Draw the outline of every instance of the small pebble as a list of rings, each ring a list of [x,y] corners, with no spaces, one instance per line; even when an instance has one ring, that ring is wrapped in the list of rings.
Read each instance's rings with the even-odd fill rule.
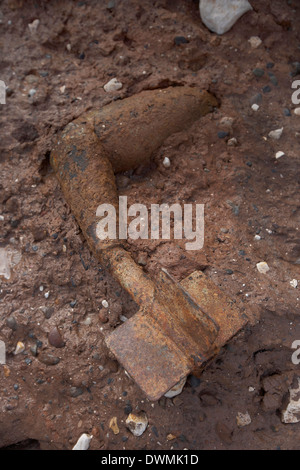
[[[294,110],[294,114],[300,116],[300,107],[296,108]]]
[[[251,418],[248,412],[247,412],[244,414],[240,412],[238,412],[238,414],[236,418],[237,424],[240,427],[244,427],[251,424]]]
[[[7,318],[6,321],[7,326],[12,330],[15,331],[17,330],[17,323],[14,317],[12,316],[11,316]]]
[[[109,428],[112,430],[115,435],[118,435],[120,431],[119,432],[119,428],[117,422],[117,417],[113,417],[110,421],[109,424]]]
[[[163,161],[163,165],[165,168],[169,168],[171,165],[171,163],[168,157],[165,157]]]
[[[189,42],[185,37],[181,36],[178,36],[174,38],[174,42],[176,46],[177,45],[189,43]]]
[[[259,235],[255,235],[254,240],[257,241],[261,240],[261,237]]]
[[[16,348],[14,352],[14,355],[16,355],[20,354],[25,351],[25,346],[23,342],[18,342]]]
[[[139,415],[135,415],[131,413],[129,415],[127,419],[126,420],[126,424],[128,428],[134,436],[138,437],[142,435],[146,429],[148,425],[148,419],[145,413],[141,412]]]
[[[289,109],[288,108],[284,108],[283,113],[284,111],[284,115],[290,117],[291,115],[291,113]]]
[[[30,89],[28,93],[28,95],[30,98],[34,96],[36,94],[37,90],[35,89]]]
[[[102,302],[102,306],[105,308],[108,308],[109,304],[108,304],[107,300],[103,300]]]
[[[294,280],[290,281],[290,284],[293,288],[297,288],[298,286],[298,281],[296,279],[292,279]]]
[[[236,138],[234,137],[230,139],[229,139],[227,143],[228,146],[233,147],[237,146],[238,144],[238,142]]]
[[[223,139],[229,136],[229,133],[224,131],[220,131],[219,133],[218,131],[218,137],[219,139]]]
[[[29,29],[31,33],[32,34],[36,33],[38,27],[40,23],[41,22],[37,19],[35,19],[32,23],[28,24]]]
[[[90,445],[91,439],[92,441],[93,436],[86,434],[82,434],[80,438],[78,440],[76,444],[73,448],[72,450],[76,451],[81,450],[88,450]]]
[[[182,391],[185,385],[187,379],[185,376],[181,381],[174,385],[164,396],[167,398],[172,398],[180,394]]]
[[[285,155],[285,153],[281,151],[279,151],[275,154],[275,158],[278,159]]]
[[[258,110],[260,106],[256,104],[253,104],[251,107],[253,111],[256,111],[254,112],[258,111]]]
[[[60,361],[60,359],[59,358],[48,353],[45,352],[40,354],[39,355],[38,357],[39,361],[48,366],[52,366],[57,365]]]
[[[268,136],[274,140],[279,140],[283,132],[283,126],[282,128],[274,130],[269,132]]]
[[[256,77],[260,77],[259,78],[263,76],[265,72],[264,71],[264,70],[259,68],[255,68],[253,71],[253,73]]]
[[[263,90],[264,93],[268,93],[271,92],[271,87],[267,85],[267,86],[264,87]]]
[[[116,78],[112,78],[105,86],[104,84],[104,89],[107,93],[111,93],[119,90],[122,89],[123,86],[121,82],[119,82]]]
[[[259,47],[262,43],[262,40],[257,36],[253,36],[247,41],[250,43],[251,47],[255,49]]]
[[[77,398],[77,397],[82,395],[84,392],[82,388],[78,387],[71,387],[70,392],[70,396],[73,398]]]
[[[270,269],[267,263],[265,262],[260,262],[259,264],[258,262],[256,266],[258,271],[263,274],[266,274]]]
[[[54,346],[56,348],[62,348],[65,346],[65,342],[64,342],[62,337],[57,327],[54,327],[49,333],[48,338],[50,345]]]

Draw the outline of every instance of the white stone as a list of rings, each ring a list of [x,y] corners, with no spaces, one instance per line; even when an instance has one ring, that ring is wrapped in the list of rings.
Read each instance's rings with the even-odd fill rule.
[[[268,133],[269,137],[273,139],[274,140],[279,140],[283,132],[283,128],[278,129],[274,130]]]
[[[180,381],[164,395],[164,396],[168,398],[172,398],[180,394],[182,391],[186,382],[187,378],[185,377]]]
[[[262,40],[258,37],[256,36],[252,36],[248,41],[250,44],[252,48],[257,48],[262,44]]]
[[[297,288],[298,286],[298,281],[296,279],[292,279],[294,280],[290,281],[290,284],[293,288]]]
[[[163,161],[163,165],[165,168],[169,168],[171,165],[171,163],[168,157],[165,157]]]
[[[254,240],[257,241],[261,240],[261,236],[257,235],[255,235]]]
[[[300,107],[294,109],[294,113],[297,115],[300,115]]]
[[[236,138],[234,137],[230,139],[229,139],[227,143],[228,146],[233,147],[237,146],[238,144],[238,142]]]
[[[0,363],[1,365],[5,365],[6,363],[6,348],[5,344],[1,339],[0,341]]]
[[[119,82],[116,78],[112,78],[108,83],[104,85],[104,89],[107,93],[111,93],[119,90],[122,89],[123,86],[121,82]]]
[[[19,341],[16,346],[16,348],[14,352],[14,355],[16,355],[20,354],[25,351],[25,347],[24,343],[23,343]]]
[[[254,103],[251,107],[253,111],[256,111],[254,112],[258,111],[259,107],[259,105],[255,104]]]
[[[38,27],[40,23],[41,22],[37,19],[35,19],[32,23],[28,24],[29,29],[32,34],[36,32]]]
[[[145,413],[141,412],[138,416],[131,413],[126,420],[126,424],[128,428],[134,436],[138,437],[142,435],[145,431],[148,425],[148,419]]]
[[[261,263],[257,263],[256,268],[257,266],[258,271],[263,274],[266,274],[270,269],[267,263],[265,262],[259,262]]]
[[[102,306],[105,308],[108,308],[109,304],[108,304],[107,300],[103,300],[102,302]]]
[[[90,445],[91,439],[92,441],[92,436],[84,433],[81,436],[78,440],[76,444],[73,448],[72,450],[76,450],[74,451],[81,450],[88,450]]]
[[[281,151],[279,151],[275,154],[275,158],[278,159],[285,155],[285,153]]]
[[[21,253],[15,250],[13,250],[8,247],[6,248],[0,248],[0,276],[4,276],[5,279],[10,279],[11,275],[11,269],[18,264],[21,260]]]
[[[203,22],[207,27],[211,31],[221,35],[230,30],[239,18],[248,11],[253,9],[247,0],[200,0],[199,6],[200,10],[200,15]]]
[[[298,382],[298,387],[294,389],[290,388],[289,390],[290,396],[290,400],[285,410],[282,411],[281,417],[281,421],[286,424],[291,424],[298,423],[300,420],[300,378],[297,378]]]
[[[240,427],[244,427],[252,423],[251,418],[248,412],[247,412],[244,414],[240,412],[238,412],[238,414],[236,418],[237,422],[237,425]]]

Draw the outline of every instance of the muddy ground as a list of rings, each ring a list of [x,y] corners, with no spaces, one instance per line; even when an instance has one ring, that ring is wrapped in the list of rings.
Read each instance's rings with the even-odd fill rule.
[[[55,449],[71,449],[83,432],[93,433],[92,449],[299,449],[299,424],[283,424],[280,415],[289,397],[288,389],[300,372],[300,365],[292,364],[292,342],[300,339],[299,312],[299,289],[289,284],[293,279],[300,281],[299,190],[299,117],[293,113],[291,85],[300,69],[300,5],[296,0],[251,0],[254,10],[243,16],[230,32],[220,37],[208,31],[200,20],[197,0],[47,1],[3,0],[0,5],[0,77],[7,85],[7,105],[1,105],[0,247],[14,253],[16,264],[9,280],[2,276],[0,282],[0,338],[7,346],[7,365],[0,367],[0,447]],[[120,194],[128,195],[128,202],[196,202],[206,204],[205,249],[195,253],[187,252],[179,242],[132,242],[129,247],[135,259],[143,262],[145,271],[153,276],[162,265],[179,280],[197,269],[202,270],[248,314],[249,324],[220,353],[198,379],[190,375],[182,395],[151,404],[104,347],[104,336],[121,323],[120,316],[131,317],[138,307],[92,256],[68,207],[49,164],[49,153],[56,133],[83,112],[144,90],[185,84],[210,90],[221,102],[220,108],[198,121],[189,130],[172,136],[154,156],[150,166],[117,177]],[[130,412],[146,411],[149,421],[148,430],[140,437],[134,437],[124,423]],[[58,349],[49,344],[48,333],[57,326],[66,345]],[[115,76],[123,83],[123,88],[110,96],[102,87]],[[237,414],[249,412],[251,423],[243,427],[238,427]],[[269,139],[268,132],[284,127],[280,141]],[[112,417],[117,417],[120,432],[116,435],[108,428]],[[255,266],[263,260],[271,267],[268,273],[260,274]],[[248,41],[251,36],[259,36],[263,44],[253,49]],[[13,355],[18,341],[25,343],[25,352]],[[32,34],[28,25],[37,19],[41,22]],[[224,117],[233,119],[232,127],[224,129]],[[167,155],[172,166],[166,169],[161,163]],[[231,137],[237,138],[237,146],[227,145]],[[282,150],[286,155],[277,160],[274,154]],[[255,112],[250,107],[255,101],[261,107]],[[230,132],[225,138],[218,138],[219,131]],[[102,300],[107,300],[109,308],[103,309]]]

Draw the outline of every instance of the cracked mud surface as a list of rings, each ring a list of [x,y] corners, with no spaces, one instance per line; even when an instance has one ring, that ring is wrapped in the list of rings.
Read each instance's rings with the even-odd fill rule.
[[[293,365],[291,343],[300,338],[299,313],[299,289],[290,286],[291,279],[300,279],[299,194],[299,117],[293,113],[291,82],[297,78],[293,63],[299,61],[300,11],[297,1],[251,1],[255,10],[244,15],[230,31],[221,38],[209,32],[199,19],[198,2],[189,0],[115,1],[115,8],[107,9],[107,2],[85,1],[24,2],[20,0],[4,0],[1,4],[0,45],[1,49],[0,78],[9,87],[6,105],[1,105],[0,248],[21,254],[21,261],[13,267],[10,279],[0,278],[0,339],[5,342],[8,354],[6,367],[0,366],[0,448],[23,442],[25,447],[48,449],[71,449],[83,432],[94,433],[90,449],[299,449],[299,424],[282,424],[280,416],[291,385],[299,373],[299,365]],[[104,347],[104,336],[121,323],[120,316],[131,317],[138,307],[92,256],[66,203],[49,164],[49,155],[55,134],[83,112],[144,90],[185,84],[210,90],[221,102],[220,109],[196,122],[189,130],[170,137],[153,157],[150,166],[116,176],[120,195],[128,196],[128,203],[205,203],[205,249],[195,253],[185,251],[183,242],[131,241],[130,249],[135,260],[143,262],[145,271],[153,275],[163,266],[179,281],[199,268],[245,310],[250,318],[248,326],[232,340],[208,366],[199,379],[189,377],[183,394],[151,404]],[[138,439],[126,429],[125,421],[130,411],[146,411],[150,423],[147,431]],[[102,88],[114,76],[123,83],[123,88],[112,96]],[[48,335],[56,326],[59,330],[65,346],[58,348],[50,345]],[[237,424],[237,414],[250,414],[251,424],[240,429]],[[280,141],[268,139],[269,131],[284,127]],[[257,272],[256,263],[268,262],[271,271],[264,275]],[[251,36],[259,36],[263,42],[256,50],[247,42]],[[116,416],[120,432],[116,436],[109,428],[109,421]],[[17,356],[13,354],[19,340],[25,344],[25,351]],[[27,24],[40,20],[37,32],[31,35]],[[260,109],[255,113],[250,106],[259,93]],[[233,118],[232,128],[224,128],[224,117]],[[183,36],[189,41],[176,46],[175,38]],[[238,146],[227,146],[230,137],[237,138]],[[172,166],[166,169],[161,163],[167,156]],[[262,78],[252,74],[256,68],[264,70]],[[275,152],[284,150],[285,156],[276,161]],[[222,130],[230,133],[224,140],[217,136]],[[108,310],[101,305],[104,298],[108,303]],[[170,433],[177,438],[168,442]]]

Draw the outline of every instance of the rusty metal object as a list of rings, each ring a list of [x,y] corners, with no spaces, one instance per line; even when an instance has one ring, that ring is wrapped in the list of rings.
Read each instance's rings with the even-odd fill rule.
[[[128,372],[151,400],[157,400],[191,371],[202,368],[235,333],[245,324],[246,320],[230,301],[202,273],[196,272],[179,284],[163,269],[157,281],[152,281],[133,260],[125,245],[118,240],[99,240],[96,234],[97,219],[96,212],[98,206],[108,202],[118,210],[118,197],[113,173],[135,167],[150,159],[154,151],[158,149],[169,135],[184,129],[217,106],[217,100],[207,92],[187,87],[179,87],[162,90],[146,91],[134,96],[87,113],[69,124],[59,136],[51,153],[51,162],[68,203],[80,226],[91,250],[101,263],[110,269],[114,276],[140,306],[139,312],[108,336],[106,343]]]

